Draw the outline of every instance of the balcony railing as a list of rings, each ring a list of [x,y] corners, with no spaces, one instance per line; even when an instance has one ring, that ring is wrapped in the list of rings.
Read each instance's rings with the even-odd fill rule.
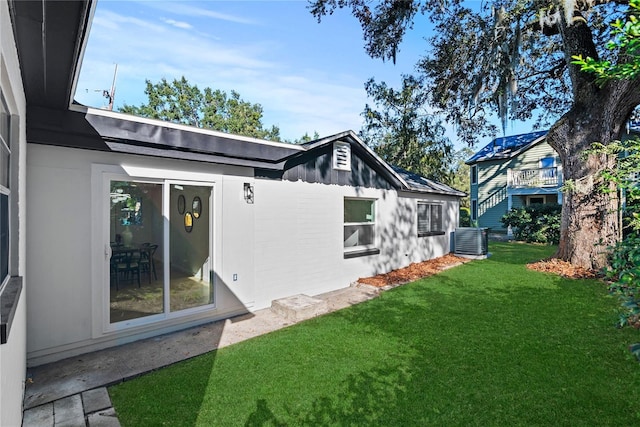
[[[524,188],[547,187],[556,187],[562,184],[562,174],[557,167],[552,167],[548,168],[529,169],[519,170],[508,169],[508,187]]]

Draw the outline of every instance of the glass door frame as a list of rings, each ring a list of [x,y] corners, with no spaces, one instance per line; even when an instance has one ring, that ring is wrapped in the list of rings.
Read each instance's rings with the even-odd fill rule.
[[[217,200],[216,185],[216,176],[208,174],[157,170],[159,169],[131,168],[136,171],[148,171],[148,173],[129,174],[125,166],[93,164],[92,171],[93,202],[92,207],[93,217],[98,225],[94,229],[93,235],[99,244],[94,246],[94,259],[97,263],[93,266],[94,276],[94,287],[99,286],[100,297],[94,294],[92,306],[101,309],[93,312],[100,317],[93,316],[94,321],[92,329],[94,338],[120,331],[158,323],[216,309],[217,295],[216,273],[217,261],[216,249],[219,249],[215,242],[217,219],[215,208]],[[110,189],[112,181],[121,181],[142,182],[162,185],[163,246],[163,277],[164,281],[163,312],[139,318],[114,323],[110,323],[110,208]],[[211,264],[210,278],[213,289],[213,303],[173,312],[170,311],[170,261],[170,189],[172,184],[208,187],[211,189],[209,204],[209,255]],[[167,175],[185,176],[185,179],[166,178]],[[158,176],[163,173],[165,177]]]
[[[165,249],[163,255],[163,276],[165,281],[164,304],[166,317],[171,318],[182,317],[194,313],[211,310],[216,308],[217,296],[216,275],[214,274],[215,268],[215,227],[215,184],[214,182],[167,179],[163,190],[163,205],[164,229],[163,244]],[[173,312],[170,309],[170,282],[171,278],[170,271],[170,257],[171,253],[170,228],[171,219],[170,214],[171,208],[170,191],[172,185],[178,185],[208,187],[210,188],[210,194],[208,210],[210,213],[208,219],[209,236],[208,237],[209,242],[208,246],[211,269],[209,272],[210,284],[213,288],[213,303],[203,305]]]

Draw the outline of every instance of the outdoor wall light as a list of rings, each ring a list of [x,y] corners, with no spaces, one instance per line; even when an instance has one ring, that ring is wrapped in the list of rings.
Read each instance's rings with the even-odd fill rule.
[[[253,204],[254,202],[254,186],[249,183],[244,183],[244,197],[245,201],[249,204]]]

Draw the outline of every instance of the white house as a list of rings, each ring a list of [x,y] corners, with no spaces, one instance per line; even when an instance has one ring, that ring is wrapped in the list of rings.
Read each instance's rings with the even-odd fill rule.
[[[26,368],[72,356],[268,307],[274,299],[297,294],[313,295],[349,286],[355,280],[449,253],[450,236],[457,224],[459,199],[464,193],[386,164],[350,130],[299,146],[252,139],[83,107],[73,103],[73,90],[95,3],[91,0],[73,2],[12,0],[0,3],[2,47],[0,59],[1,138],[0,187],[0,243],[2,339],[0,346],[0,425],[20,425]]]

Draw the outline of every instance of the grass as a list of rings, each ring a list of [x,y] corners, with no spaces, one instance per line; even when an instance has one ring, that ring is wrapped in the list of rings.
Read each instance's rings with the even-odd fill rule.
[[[640,425],[640,365],[626,348],[638,339],[637,330],[614,328],[618,304],[599,281],[564,279],[554,275],[527,270],[524,263],[551,255],[553,247],[491,242],[492,258],[472,262],[381,294],[380,298],[195,358],[110,388],[111,398],[123,426],[170,426],[401,425],[449,425],[540,425],[613,426]]]

